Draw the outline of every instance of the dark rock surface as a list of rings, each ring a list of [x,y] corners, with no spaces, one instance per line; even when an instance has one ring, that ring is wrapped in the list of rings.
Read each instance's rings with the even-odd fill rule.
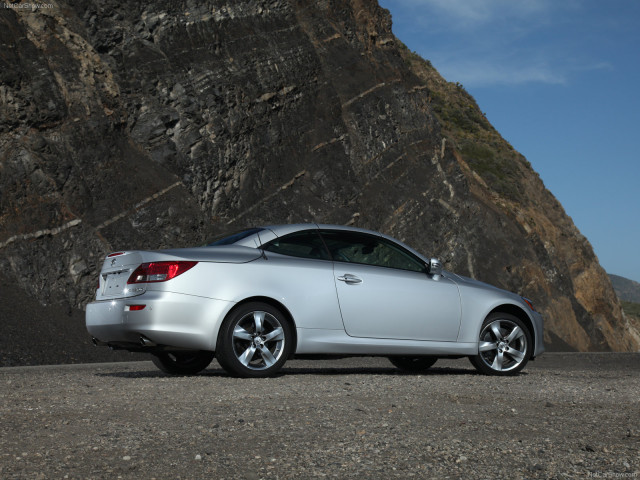
[[[124,352],[113,352],[106,348],[94,346],[86,330],[84,319],[84,314],[81,310],[57,305],[42,306],[31,298],[21,289],[0,276],[0,317],[2,321],[0,332],[0,367],[97,362],[143,360],[149,356]]]
[[[427,253],[441,257],[447,268],[531,297],[547,319],[547,342],[580,350],[638,350],[639,344],[623,317],[609,281],[590,247],[526,161],[514,151],[499,158],[499,169],[488,169],[484,158],[447,127],[447,118],[463,118],[474,129],[473,102],[432,72],[412,63],[391,31],[390,15],[373,1],[357,0],[314,2],[278,0],[138,3],[107,1],[59,2],[54,9],[0,9],[0,266],[8,284],[20,288],[34,304],[81,310],[91,299],[104,254],[117,249],[159,248],[198,245],[217,233],[247,225],[307,221],[349,224],[385,231]],[[504,142],[484,119],[476,142]]]

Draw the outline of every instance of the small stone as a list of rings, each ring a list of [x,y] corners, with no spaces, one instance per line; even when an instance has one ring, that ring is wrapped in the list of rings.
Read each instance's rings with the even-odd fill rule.
[[[259,102],[264,102],[269,100],[276,96],[278,94],[275,92],[269,92],[260,96],[258,99]]]
[[[124,456],[122,459],[125,461],[130,461],[131,459],[131,457],[127,455],[128,456]]]
[[[195,455],[195,460],[198,461],[202,460],[202,456],[200,454],[196,454],[198,455]]]

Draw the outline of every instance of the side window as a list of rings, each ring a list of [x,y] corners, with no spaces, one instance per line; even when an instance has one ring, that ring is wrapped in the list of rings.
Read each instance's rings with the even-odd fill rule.
[[[245,230],[229,234],[230,233],[224,234],[216,238],[210,243],[206,244],[208,246],[231,245],[258,232],[264,230],[264,228],[253,228]]]
[[[329,250],[334,261],[356,263],[411,271],[420,272],[426,272],[426,267],[422,261],[398,245],[383,238],[358,232],[338,231],[322,231],[321,234]]]
[[[275,239],[265,245],[263,248],[267,251],[284,255],[303,258],[329,260],[330,258],[323,242],[317,231],[310,230],[306,231],[293,233],[280,238]]]

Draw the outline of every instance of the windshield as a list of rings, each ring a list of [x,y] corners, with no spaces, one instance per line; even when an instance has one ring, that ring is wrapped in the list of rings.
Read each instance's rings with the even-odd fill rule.
[[[264,228],[251,228],[231,233],[227,232],[215,238],[212,242],[207,244],[207,246],[211,246],[230,245],[235,243],[258,232],[265,230]]]

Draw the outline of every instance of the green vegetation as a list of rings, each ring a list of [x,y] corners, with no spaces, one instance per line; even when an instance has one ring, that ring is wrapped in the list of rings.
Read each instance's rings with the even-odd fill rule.
[[[421,56],[414,51],[411,51],[404,43],[397,39],[398,44],[403,56],[406,60],[418,62],[423,62],[429,67],[433,67],[430,61],[422,58]]]
[[[460,152],[463,156],[470,167],[475,171],[495,190],[499,193],[505,196],[513,199],[517,199],[521,193],[521,187],[519,181],[519,169],[515,162],[496,157],[496,150],[480,142],[468,141],[460,146]]]
[[[465,161],[487,184],[494,191],[504,197],[518,202],[522,202],[522,170],[531,170],[530,164],[494,129],[478,106],[474,99],[464,88],[462,84],[445,81],[429,61],[423,59],[400,42],[400,51],[404,60],[418,77],[425,82],[428,89],[431,106],[442,127],[443,134],[457,149]]]
[[[621,304],[625,314],[634,316],[640,318],[640,303],[635,303],[631,302],[621,301]]]

